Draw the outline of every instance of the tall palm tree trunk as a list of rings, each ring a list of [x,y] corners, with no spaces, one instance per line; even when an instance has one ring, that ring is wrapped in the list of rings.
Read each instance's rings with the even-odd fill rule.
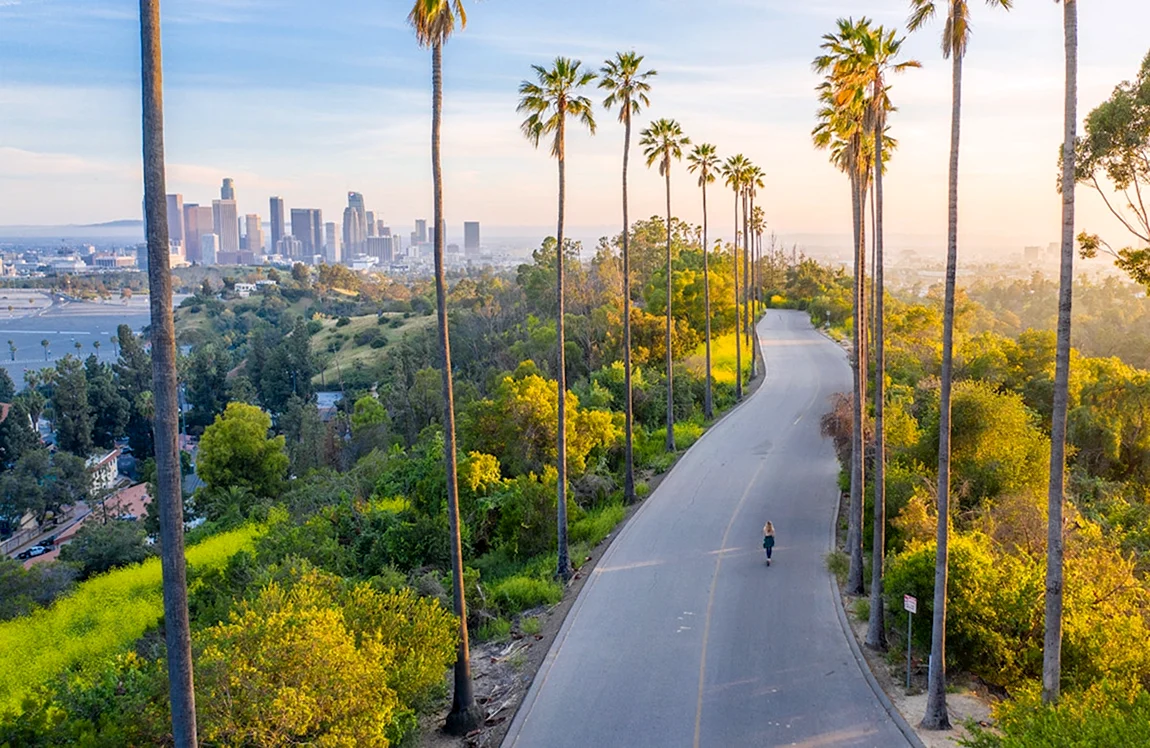
[[[741,401],[743,396],[742,377],[742,366],[741,341],[742,337],[739,286],[739,213],[740,191],[736,188],[735,197],[735,221],[734,240],[732,246],[732,253],[734,277],[734,289],[736,322],[735,326],[736,360],[736,401]]]
[[[948,244],[943,326],[943,341],[940,383],[940,426],[937,504],[938,513],[935,582],[933,606],[932,639],[926,711],[921,726],[927,729],[943,730],[950,728],[946,697],[945,643],[948,575],[951,404],[953,368],[953,348],[958,229],[958,176],[961,114],[962,54],[958,49],[952,55],[952,111],[948,211]],[[951,12],[956,11],[952,3]]]
[[[165,637],[174,745],[178,748],[194,748],[197,744],[196,718],[184,547],[183,508],[178,441],[177,377],[165,177],[161,33],[159,0],[140,0],[142,68],[143,161],[152,347],[157,506],[160,512],[160,525]]]
[[[865,258],[861,240],[863,230],[862,213],[863,209],[862,178],[855,168],[851,175],[852,199],[852,213],[854,221],[854,271],[853,352],[852,455],[848,525],[848,546],[849,562],[847,588],[849,594],[864,594],[864,581],[862,525],[865,479],[865,448],[864,435],[866,366],[865,357]]]
[[[750,223],[751,217],[748,206],[752,202],[748,194],[744,194],[744,223],[743,246],[744,283],[743,296],[743,323],[747,349],[751,367],[751,376],[755,376],[755,352],[751,336],[752,331],[750,294],[751,280],[749,255],[750,241]]]
[[[704,178],[702,185],[703,217],[703,248],[704,292],[705,322],[705,369],[704,416],[709,420],[714,417],[713,406],[711,341],[711,315],[709,285],[709,272],[708,227],[706,182]]]
[[[885,436],[884,431],[885,393],[884,294],[883,223],[883,184],[882,165],[883,161],[882,124],[880,120],[875,127],[875,185],[873,194],[874,216],[873,224],[875,265],[874,270],[874,303],[875,393],[874,517],[873,522],[871,593],[868,627],[865,643],[872,649],[885,651],[887,647],[883,590],[886,511],[885,484]],[[882,89],[880,83],[875,98],[880,102]]]
[[[630,101],[625,101],[625,145],[623,157],[623,239],[622,252],[623,274],[623,334],[625,393],[625,457],[624,500],[626,504],[633,504],[636,498],[635,493],[633,447],[633,401],[632,386],[630,268],[629,257],[629,224],[628,175],[631,128]]]
[[[1055,380],[1053,402],[1051,456],[1048,501],[1048,523],[1043,678],[1042,699],[1047,704],[1058,702],[1060,692],[1063,591],[1063,507],[1072,307],[1075,213],[1075,194],[1077,99],[1077,0],[1063,0],[1064,9],[1065,63],[1065,96],[1062,195],[1063,199],[1061,265]]]
[[[558,340],[557,363],[558,404],[557,465],[557,521],[558,561],[557,576],[566,582],[572,576],[568,550],[566,496],[567,481],[566,466],[566,413],[565,331],[564,246],[565,199],[565,109],[560,105],[557,139],[558,145],[558,167],[559,179],[557,243],[557,330]]]
[[[462,735],[476,728],[482,718],[475,703],[470,669],[469,644],[460,525],[457,473],[457,457],[448,315],[446,307],[447,294],[444,265],[443,198],[443,181],[441,155],[442,87],[442,45],[436,42],[432,47],[433,106],[431,145],[433,166],[434,259],[444,412],[446,485],[448,506],[453,588],[453,610],[459,621],[459,640],[454,672],[453,706],[446,720],[446,729],[451,734]]]
[[[673,407],[674,403],[672,337],[673,330],[672,299],[673,286],[672,275],[671,230],[672,232],[670,159],[668,155],[664,164],[665,168],[667,221],[666,228],[667,233],[666,250],[666,291],[667,295],[666,304],[666,374],[667,386],[666,439],[666,451],[671,452],[675,451],[674,427],[674,418]]]

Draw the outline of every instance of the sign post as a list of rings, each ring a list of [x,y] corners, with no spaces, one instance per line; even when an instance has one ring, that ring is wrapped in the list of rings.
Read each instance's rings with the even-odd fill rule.
[[[913,616],[917,611],[917,599],[910,595],[904,595],[904,608],[908,613],[907,657],[906,688],[910,690],[911,684],[911,676],[912,632]]]

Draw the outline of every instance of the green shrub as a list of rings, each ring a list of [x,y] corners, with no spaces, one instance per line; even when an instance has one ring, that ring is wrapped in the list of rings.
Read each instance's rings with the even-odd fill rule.
[[[702,435],[705,430],[702,424],[692,421],[681,421],[674,424],[674,433],[677,450],[685,450],[692,446]]]
[[[351,322],[350,318],[346,316],[342,316],[338,318],[335,327],[343,327],[349,325]]]
[[[584,517],[570,526],[569,531],[569,538],[571,542],[584,542],[591,546],[595,546],[610,534],[625,516],[626,510],[621,504],[610,504],[588,511]]]
[[[512,627],[510,622],[503,618],[497,618],[489,621],[481,626],[476,633],[477,640],[481,642],[500,642],[509,639]]]
[[[534,636],[540,633],[542,626],[540,618],[536,616],[529,616],[521,619],[519,624],[521,632],[525,635],[530,636]]]
[[[869,620],[870,612],[870,600],[866,597],[855,600],[853,607],[853,614],[857,620],[864,621]]]
[[[1103,685],[1081,693],[1065,693],[1058,706],[1048,707],[1043,705],[1036,685],[1026,689],[1013,699],[1000,703],[995,710],[1000,735],[972,724],[972,736],[961,743],[972,748],[1081,748],[1150,746],[1150,692],[1140,689],[1131,694],[1117,688]]]
[[[651,490],[649,484],[645,481],[638,481],[635,486],[635,493],[638,498],[643,499],[650,495]]]
[[[832,551],[826,555],[825,561],[828,569],[836,578],[840,584],[845,583],[849,570],[849,557],[846,553],[839,551]],[[887,582],[888,588],[889,590],[889,582]]]
[[[504,614],[511,615],[540,606],[554,605],[562,599],[563,589],[559,582],[524,576],[513,576],[490,587],[489,593],[492,600]]]

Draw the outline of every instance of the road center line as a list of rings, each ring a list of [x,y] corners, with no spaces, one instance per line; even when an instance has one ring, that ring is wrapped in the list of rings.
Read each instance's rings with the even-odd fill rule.
[[[701,725],[705,680],[705,671],[709,632],[711,625],[714,599],[723,556],[721,552],[716,558],[714,573],[710,588],[703,633],[703,638],[699,672],[697,706],[693,744],[694,748],[700,748]],[[747,486],[733,512],[726,528],[720,545],[720,549],[726,549],[728,545],[728,538],[743,505],[750,494],[766,464],[764,459],[759,465]]]

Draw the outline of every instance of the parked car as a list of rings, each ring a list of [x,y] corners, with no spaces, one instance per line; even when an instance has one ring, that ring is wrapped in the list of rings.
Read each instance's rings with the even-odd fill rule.
[[[43,545],[35,545],[18,554],[17,557],[20,560],[25,560],[45,554],[52,550],[51,547]]]

